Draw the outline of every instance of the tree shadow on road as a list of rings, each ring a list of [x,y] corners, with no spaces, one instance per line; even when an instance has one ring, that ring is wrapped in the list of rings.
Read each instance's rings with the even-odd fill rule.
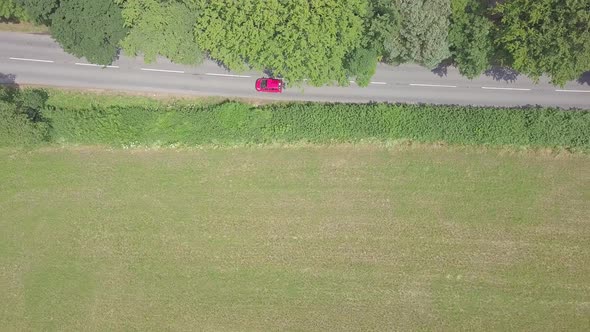
[[[492,78],[497,81],[511,82],[509,83],[515,82],[520,74],[515,70],[509,67],[493,66],[493,67],[485,71],[485,75]]]
[[[5,86],[16,87],[14,88],[18,87],[16,83],[16,75],[12,74],[8,74],[0,73],[0,85]]]
[[[453,64],[454,63],[450,60],[446,60],[442,62],[436,67],[430,71],[440,77],[446,77],[448,73],[448,67],[452,66]]]
[[[0,72],[0,101],[6,101],[11,102],[19,92],[20,88],[16,82],[16,75],[12,74],[5,74]]]
[[[590,85],[590,71],[586,71],[588,72],[583,73],[577,81],[579,84],[584,85]]]
[[[232,71],[230,69],[223,61],[211,58],[208,58],[212,61],[215,62],[217,66],[228,72]]]
[[[263,74],[267,77],[274,77],[274,70],[269,68],[265,68],[263,71]]]

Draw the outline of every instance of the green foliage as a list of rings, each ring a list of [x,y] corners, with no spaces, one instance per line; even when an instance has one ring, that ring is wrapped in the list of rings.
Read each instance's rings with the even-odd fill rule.
[[[590,151],[590,112],[547,109],[501,109],[478,107],[372,104],[315,104],[309,103],[279,104],[257,107],[245,104],[231,102],[211,105],[164,105],[148,107],[134,106],[104,106],[97,104],[88,108],[53,108],[44,113],[52,122],[52,136],[56,142],[74,144],[137,145],[153,146],[242,145],[246,144],[311,142],[316,143],[343,142],[407,140],[422,142],[446,142],[454,144],[476,144],[504,146],[561,147],[576,150]]]
[[[283,141],[298,141],[302,140],[321,143],[333,141],[342,142],[354,142],[366,139],[376,139],[381,141],[407,139],[423,142],[433,142],[442,141],[454,144],[468,144],[564,147],[589,149],[590,139],[587,134],[590,130],[590,113],[535,109],[523,110],[449,106],[403,105],[339,105],[295,104],[287,107],[274,105],[269,107],[273,112],[272,122],[268,127],[273,128],[276,139]]]
[[[346,55],[360,45],[366,2],[362,0],[326,0],[322,1],[302,0],[289,1],[271,0],[267,1],[251,0],[235,1],[227,0],[213,1],[198,0],[199,12],[195,33],[197,41],[201,47],[209,52],[211,57],[222,62],[229,68],[242,71],[247,65],[260,70],[267,69],[291,82],[297,82],[307,78],[313,85],[321,85],[335,80],[341,82],[347,81],[344,63]]]
[[[196,14],[188,8],[185,4],[177,2],[165,3],[155,0],[126,0],[128,1],[118,1],[124,5],[122,13],[126,26],[131,28],[129,35],[122,41],[121,45],[126,54],[133,56],[143,54],[146,62],[154,62],[159,54],[176,63],[191,65],[200,63],[204,57],[196,42],[194,35],[194,25],[196,21]]]
[[[367,12],[367,16],[365,19],[365,32],[363,36],[363,47],[376,50],[378,55],[382,56],[386,55],[386,49],[385,45],[395,34],[399,33],[401,19],[399,11],[394,1],[388,0],[369,0],[368,2],[369,6]]]
[[[20,90],[9,88],[0,88],[0,147],[16,147],[36,145],[49,140],[49,126],[47,120],[41,115],[48,95],[45,91],[36,89],[19,91]]]
[[[26,89],[19,92],[16,96],[14,100],[20,113],[24,114],[33,122],[39,122],[43,121],[43,117],[42,112],[48,99],[48,94],[46,91],[39,89]]]
[[[14,20],[21,21],[25,21],[29,19],[24,8],[16,3],[15,0],[0,0],[0,19]]]
[[[564,111],[553,109],[507,109],[475,107],[391,104],[332,104],[310,103],[275,104],[257,107],[237,102],[191,104],[185,102],[172,104],[132,98],[95,99],[89,103],[87,97],[72,93],[61,93],[51,97],[45,90],[23,90],[0,88],[0,146],[16,146],[38,144],[44,142],[75,144],[126,146],[132,145],[157,146],[243,145],[252,144],[309,142],[316,143],[374,141],[411,140],[421,142],[445,142],[453,144],[464,144],[509,146],[556,147],[589,152],[590,148],[590,111]]]
[[[390,62],[395,63],[414,62],[425,66],[429,68],[434,68],[443,60],[450,56],[448,41],[449,23],[449,18],[451,11],[450,4],[450,0],[395,0],[395,4],[399,11],[400,22],[399,29],[394,29],[394,33],[387,39],[384,46],[386,54],[386,59]]]
[[[452,13],[449,35],[449,41],[453,58],[461,74],[471,79],[477,77],[490,67],[491,58],[493,51],[492,38],[491,34],[493,27],[493,23],[483,15],[481,6],[479,0],[452,0]]]
[[[544,74],[548,74],[553,84],[562,85],[568,81],[578,78],[582,73],[590,68],[590,0],[565,0],[561,1],[549,0],[511,0],[505,2],[497,7],[496,12],[502,16],[500,27],[500,34],[499,45],[507,50],[513,59],[513,68],[535,79]]]
[[[28,119],[27,116],[17,111],[15,105],[0,100],[0,147],[14,147],[29,146],[37,144],[43,141],[44,134],[42,128]]]
[[[53,13],[60,5],[60,0],[14,0],[15,3],[25,9],[27,16],[34,22],[40,24],[48,24],[50,21],[50,17]]]
[[[348,60],[346,66],[348,70],[348,75],[354,77],[356,82],[360,86],[365,87],[369,85],[371,78],[375,73],[377,64],[377,55],[375,51],[370,49],[359,48],[353,52],[351,56]]]
[[[356,76],[356,81],[365,86],[374,71],[375,59],[394,64],[410,62],[433,68],[451,56],[461,74],[469,78],[477,77],[493,63],[509,66],[537,80],[546,73],[554,85],[563,85],[590,68],[590,0],[504,0],[491,10],[484,8],[490,1],[476,0],[272,0],[265,1],[251,0],[0,0],[0,18],[31,21],[51,26],[52,35],[68,52],[98,64],[110,64],[116,56],[120,45],[128,56],[144,55],[146,62],[152,62],[160,55],[180,64],[199,64],[206,54],[233,70],[257,69],[284,78],[292,84],[307,79],[316,86],[337,82],[347,86],[348,75]]]
[[[68,52],[78,57],[84,57],[90,62],[103,65],[109,65],[116,57],[120,40],[125,37],[128,29],[123,26],[124,22],[121,15],[121,9],[110,0],[62,0],[61,4],[52,16],[51,32],[53,36],[62,46]]]

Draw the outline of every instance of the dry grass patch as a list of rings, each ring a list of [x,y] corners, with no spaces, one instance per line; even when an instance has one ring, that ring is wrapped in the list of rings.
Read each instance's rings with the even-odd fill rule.
[[[4,22],[0,22],[0,31],[11,32],[22,32],[26,33],[45,34],[49,34],[49,29],[45,26],[35,25],[31,23],[25,22],[18,23]]]

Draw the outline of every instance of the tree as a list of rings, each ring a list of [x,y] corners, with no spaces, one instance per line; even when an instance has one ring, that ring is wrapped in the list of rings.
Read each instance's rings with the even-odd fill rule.
[[[369,85],[371,77],[374,75],[378,61],[386,55],[385,48],[386,40],[399,30],[399,12],[393,2],[389,0],[369,0],[365,18],[364,19],[364,30],[361,40],[361,45],[353,51],[348,54],[345,65],[348,71],[348,76],[354,77],[357,85],[364,87]]]
[[[590,0],[565,0],[561,1],[549,0],[510,0],[498,6],[495,12],[501,15],[499,46],[504,48],[513,58],[513,68],[536,80],[545,73],[549,76],[553,84],[562,85],[568,81],[578,78],[582,73],[590,68]]]
[[[362,44],[365,48],[375,50],[379,56],[387,56],[386,49],[391,48],[385,46],[386,42],[391,39],[393,35],[399,33],[401,20],[399,10],[394,1],[390,0],[369,0],[368,5],[367,16],[365,19],[365,31]]]
[[[479,0],[452,0],[452,13],[449,35],[449,43],[451,47],[452,56],[461,74],[471,79],[477,77],[490,67],[491,58],[493,51],[491,32],[493,28],[493,23],[483,15],[483,10]]]
[[[450,56],[448,41],[450,6],[450,0],[394,0],[395,4],[399,11],[399,28],[386,40],[385,45],[386,58],[389,62],[394,63],[415,62],[423,65],[429,68],[434,68],[443,60]]]
[[[34,22],[40,24],[44,24],[48,25],[50,22],[50,17],[54,12],[60,5],[60,0],[14,0],[15,4],[19,5],[25,10],[28,17]]]
[[[123,3],[123,9],[122,13],[126,26],[131,28],[129,35],[122,41],[121,45],[126,54],[133,56],[143,54],[146,62],[154,62],[158,55],[166,57],[173,62],[183,64],[199,64],[203,59],[203,55],[195,40],[194,33],[194,25],[196,21],[196,14],[188,8],[185,4],[177,2],[163,3],[157,0],[133,0],[123,1],[119,0],[119,3]]]
[[[90,62],[103,65],[109,65],[116,57],[120,40],[125,37],[127,30],[124,26],[120,8],[110,0],[62,0],[60,6],[51,17],[51,32],[56,41],[67,51],[78,57],[85,57]]]
[[[21,6],[17,4],[12,0],[0,0],[0,18],[11,20],[15,20],[22,21],[27,20],[26,10]]]
[[[359,48],[353,52],[347,61],[346,66],[348,70],[348,75],[354,77],[357,84],[362,87],[365,87],[369,85],[371,78],[375,73],[376,69],[377,62],[377,54],[375,50],[362,48]]]
[[[274,0],[263,1],[255,0],[246,0],[240,1],[224,0],[214,1],[198,0],[199,13],[196,25],[195,34],[198,44],[209,53],[211,57],[220,61],[230,69],[239,70],[244,69],[248,66],[262,70],[267,69],[291,82],[300,81],[307,78],[311,84],[320,85],[336,80],[344,85],[348,82],[344,63],[346,55],[360,46],[366,4],[366,0],[294,0],[290,1]]]

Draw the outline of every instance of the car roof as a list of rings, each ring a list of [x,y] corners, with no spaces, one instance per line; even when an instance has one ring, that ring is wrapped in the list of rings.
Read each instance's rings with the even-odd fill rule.
[[[280,84],[281,86],[282,81],[279,79],[268,78],[267,81],[267,88],[279,88]]]

